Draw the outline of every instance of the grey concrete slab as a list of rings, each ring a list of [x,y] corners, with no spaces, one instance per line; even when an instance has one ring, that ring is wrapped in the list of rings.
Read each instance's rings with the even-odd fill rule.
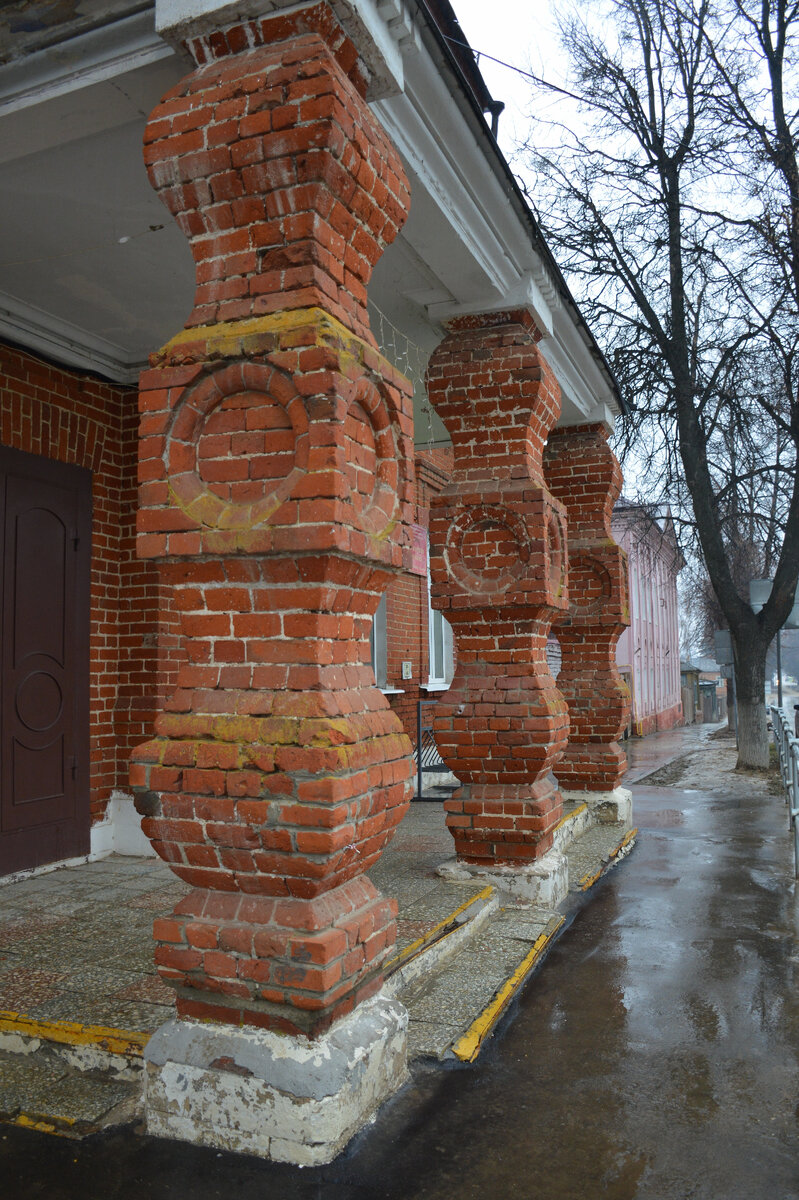
[[[447,1023],[443,1021],[426,1021],[411,1019],[408,1028],[408,1053],[411,1060],[422,1058],[440,1059],[444,1057],[452,1044],[460,1034],[460,1025]]]
[[[110,1112],[126,1103],[125,1119],[129,1119],[138,1100],[140,1085],[134,1081],[121,1081],[102,1071],[82,1072],[70,1067],[56,1055],[45,1051],[31,1056],[0,1052],[0,1119],[11,1120],[22,1118],[28,1121],[54,1121],[62,1132],[87,1133],[101,1126]]]

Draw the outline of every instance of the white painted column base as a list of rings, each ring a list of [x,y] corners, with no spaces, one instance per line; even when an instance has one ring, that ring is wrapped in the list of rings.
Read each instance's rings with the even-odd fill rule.
[[[153,1036],[146,1048],[145,1111],[148,1131],[155,1135],[301,1165],[316,1165],[331,1162],[383,1103],[407,1078],[407,1012],[402,1004],[382,994],[362,1004],[316,1040],[245,1027],[177,1020],[166,1023]]]
[[[437,875],[455,882],[481,880],[493,886],[500,892],[516,901],[554,908],[567,896],[569,884],[567,859],[560,850],[551,849],[535,862],[517,866],[472,864],[453,859],[446,862],[437,868]]]
[[[633,806],[632,801],[632,793],[628,788],[618,787],[610,791],[600,791],[592,792],[561,790],[562,799],[586,804],[596,820],[602,823],[621,823],[628,827],[632,825]]]
[[[156,853],[141,828],[141,817],[136,811],[133,796],[115,789],[109,800],[103,820],[92,826],[90,860],[102,859],[113,853],[122,855],[146,857],[155,857]]]

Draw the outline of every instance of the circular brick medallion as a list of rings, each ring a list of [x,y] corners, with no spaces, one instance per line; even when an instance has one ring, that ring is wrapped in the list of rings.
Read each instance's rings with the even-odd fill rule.
[[[179,506],[200,525],[218,529],[246,529],[265,523],[289,496],[306,469],[308,454],[308,423],[305,407],[290,377],[264,364],[236,363],[205,377],[182,396],[176,408],[168,436],[166,458],[170,490]]]
[[[578,614],[587,616],[600,612],[612,597],[612,582],[609,572],[603,564],[590,556],[585,554],[572,556],[569,567],[570,585],[569,593],[572,605]]]
[[[483,505],[461,511],[452,522],[448,530],[446,550],[451,574],[471,593],[502,593],[525,574],[530,555],[530,545],[524,521],[516,514],[502,507]]]
[[[352,522],[358,528],[371,535],[380,535],[396,516],[398,505],[398,456],[389,400],[372,380],[364,376],[356,383],[346,411],[344,430],[344,470],[349,486],[349,502],[352,512]]]

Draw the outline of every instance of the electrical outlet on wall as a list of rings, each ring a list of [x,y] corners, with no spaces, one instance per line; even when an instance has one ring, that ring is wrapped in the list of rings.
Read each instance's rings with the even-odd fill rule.
[[[412,662],[406,660],[401,663],[401,674],[403,680],[410,680],[412,677]]]

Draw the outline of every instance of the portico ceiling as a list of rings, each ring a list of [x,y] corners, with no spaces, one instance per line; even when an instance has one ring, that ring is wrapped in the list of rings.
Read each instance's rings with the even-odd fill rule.
[[[187,62],[155,33],[152,7],[120,0],[89,6],[101,23],[88,29],[81,3],[7,5],[0,26],[0,98],[0,335],[66,364],[92,369],[117,382],[134,383],[147,355],[181,329],[192,304],[194,272],[189,246],[149,186],[140,148],[146,118],[163,93],[186,75]],[[412,188],[412,212],[403,233],[378,264],[369,294],[376,307],[424,356],[436,346],[448,316],[524,303],[531,306],[547,335],[542,344],[565,392],[562,424],[610,418],[619,408],[612,379],[557,277],[534,245],[502,178],[490,133],[431,55],[429,29],[406,57],[404,91],[374,103],[405,161]],[[27,11],[29,30],[12,36],[13,10]],[[63,14],[61,25],[43,20],[57,8]]]

